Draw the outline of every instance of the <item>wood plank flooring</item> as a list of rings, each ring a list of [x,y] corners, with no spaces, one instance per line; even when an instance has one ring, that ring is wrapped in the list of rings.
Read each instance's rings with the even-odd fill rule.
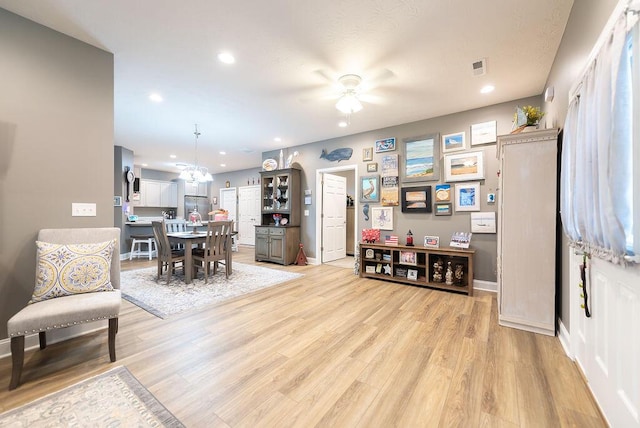
[[[359,279],[349,270],[333,266],[283,266],[259,263],[268,267],[305,273],[305,277],[195,312],[162,320],[123,300],[117,343],[118,362],[109,364],[106,330],[26,353],[22,386],[9,393],[10,358],[0,359],[0,411],[8,410],[121,364],[127,367],[168,409],[189,427],[450,427],[529,427],[601,427],[606,425],[574,363],[565,356],[558,339],[498,326],[495,294],[477,291],[473,297],[370,279]],[[253,249],[241,247],[233,258],[244,263],[253,263]],[[142,261],[122,262],[123,270],[152,266],[154,262]]]

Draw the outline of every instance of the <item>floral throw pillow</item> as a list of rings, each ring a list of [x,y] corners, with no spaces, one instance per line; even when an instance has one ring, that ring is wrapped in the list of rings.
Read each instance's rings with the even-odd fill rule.
[[[82,244],[71,244],[63,245],[37,241],[37,275],[35,288],[30,303],[34,303],[58,297],[84,293],[113,290],[110,279],[111,260],[116,240],[106,242]]]

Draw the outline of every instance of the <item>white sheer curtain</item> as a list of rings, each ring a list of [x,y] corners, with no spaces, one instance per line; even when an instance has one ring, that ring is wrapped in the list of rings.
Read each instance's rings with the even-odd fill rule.
[[[612,34],[602,46],[595,59],[588,67],[582,79],[578,94],[570,103],[564,129],[561,177],[561,213],[564,230],[574,245],[599,257],[621,264],[625,255],[632,255],[629,243],[632,231],[632,133],[632,102],[631,67],[628,45],[631,39],[627,30],[627,14],[622,14],[616,21]]]

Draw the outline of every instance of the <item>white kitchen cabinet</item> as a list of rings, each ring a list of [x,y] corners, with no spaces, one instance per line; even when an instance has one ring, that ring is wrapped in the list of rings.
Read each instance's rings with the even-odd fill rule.
[[[141,180],[144,184],[144,191],[145,206],[150,207],[160,207],[163,205],[161,203],[162,183],[158,181],[148,180]]]
[[[133,206],[144,207],[177,208],[178,204],[177,185],[175,182],[168,182],[156,180],[148,180],[142,179],[140,182],[140,200],[132,202]]]
[[[555,336],[556,247],[557,183],[557,129],[552,129],[502,136],[498,137],[497,149],[500,162],[498,213],[497,264],[499,325]]]
[[[160,201],[161,207],[177,207],[178,205],[177,188],[177,184],[174,182],[161,182],[160,197]]]
[[[192,196],[203,196],[208,197],[208,183],[184,182],[185,190],[184,194]]]

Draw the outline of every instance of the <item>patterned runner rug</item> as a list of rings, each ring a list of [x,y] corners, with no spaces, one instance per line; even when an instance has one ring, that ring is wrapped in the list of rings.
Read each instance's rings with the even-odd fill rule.
[[[175,428],[185,426],[170,412],[124,367],[120,366],[106,372],[73,385],[15,409],[10,410],[0,415],[0,427],[67,427],[71,426],[86,427],[168,427]]]
[[[303,276],[300,274],[234,262],[233,267],[233,272],[227,280],[224,273],[224,268],[215,275],[209,277],[208,284],[204,284],[204,277],[202,273],[189,284],[185,284],[181,275],[182,269],[178,269],[178,275],[173,275],[169,284],[166,284],[166,277],[162,276],[159,282],[156,282],[157,268],[151,268],[121,272],[121,289],[123,298],[157,316],[164,319],[177,314],[205,306],[213,303],[217,303]]]

